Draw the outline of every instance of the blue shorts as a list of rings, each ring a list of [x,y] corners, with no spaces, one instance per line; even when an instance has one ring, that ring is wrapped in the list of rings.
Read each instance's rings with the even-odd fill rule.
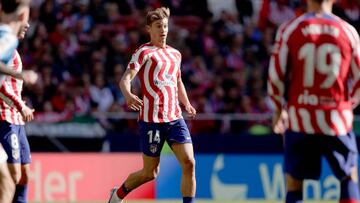
[[[160,156],[161,151],[164,144],[166,140],[170,147],[174,143],[192,143],[191,137],[187,126],[183,118],[178,120],[173,121],[166,123],[151,123],[139,121],[139,129],[140,133],[141,147],[142,151],[145,155],[155,157]]]
[[[16,163],[27,164],[31,163],[31,159],[29,143],[28,142],[25,131],[25,126],[23,125],[17,125],[11,124],[5,121],[0,121],[0,142],[2,145],[5,151],[8,156],[8,158],[7,162],[10,163]]]
[[[300,180],[307,179],[319,179],[321,171],[321,159],[323,155],[328,162],[335,176],[340,180],[345,177],[350,176],[352,167],[356,166],[358,162],[358,153],[355,136],[353,132],[350,132],[343,136],[329,136],[320,134],[316,135],[309,135],[302,133],[287,131],[285,134],[285,172],[290,174],[293,177]]]

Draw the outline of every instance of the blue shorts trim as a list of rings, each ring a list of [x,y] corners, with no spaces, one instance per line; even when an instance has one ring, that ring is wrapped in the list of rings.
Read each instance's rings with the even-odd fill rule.
[[[10,163],[16,163],[27,164],[31,163],[31,159],[30,148],[29,143],[26,136],[25,127],[24,125],[16,125],[9,123],[5,121],[0,121],[0,142],[8,156],[8,158],[7,162]]]
[[[143,153],[148,156],[156,157],[160,156],[161,151],[166,140],[170,147],[171,147],[173,143],[193,143],[187,125],[183,119],[177,120],[165,123],[150,123],[142,121],[139,121],[139,127],[141,144],[141,148]]]
[[[358,162],[358,151],[355,136],[352,131],[343,136],[330,136],[319,134],[313,135],[309,135],[302,133],[287,131],[285,134],[285,172],[288,173],[295,178],[300,180],[307,179],[319,179],[321,172],[321,161],[322,157],[325,157],[329,164],[335,176],[339,179],[350,176],[352,167],[356,166]]]

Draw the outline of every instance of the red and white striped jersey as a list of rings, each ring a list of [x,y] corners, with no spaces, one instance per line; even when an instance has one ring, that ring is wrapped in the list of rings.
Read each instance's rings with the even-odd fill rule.
[[[180,109],[178,98],[178,91],[177,82],[181,75],[180,67],[181,63],[181,55],[179,51],[169,46],[162,48],[156,47],[149,43],[147,43],[139,47],[132,56],[131,60],[129,63],[128,68],[139,71],[138,75],[141,85],[143,105],[139,115],[139,120],[158,123],[169,122],[177,119],[182,118],[181,107]]]
[[[23,81],[10,76],[5,76],[5,85],[2,86],[6,89],[0,88],[0,120],[4,120],[10,123],[17,125],[24,125],[25,123],[23,120],[22,116],[19,111],[23,104],[24,103],[21,98],[21,94],[23,85]],[[21,58],[17,51],[15,51],[11,61],[8,66],[13,68],[15,71],[22,72],[22,63]],[[14,99],[18,104],[14,103]]]
[[[353,117],[351,97],[360,97],[360,45],[358,33],[353,27],[333,14],[326,14],[316,15],[313,13],[306,13],[301,16],[290,21],[282,25],[278,30],[273,54],[270,61],[268,84],[268,92],[277,110],[283,108],[287,108],[289,116],[289,129],[296,132],[301,132],[309,134],[344,135],[352,129]]]

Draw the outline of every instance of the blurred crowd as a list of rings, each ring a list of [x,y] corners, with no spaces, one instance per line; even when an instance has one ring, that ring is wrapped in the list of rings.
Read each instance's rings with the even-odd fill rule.
[[[88,115],[94,112],[128,112],[125,101],[118,84],[132,54],[137,47],[149,40],[144,25],[146,13],[149,9],[164,6],[171,8],[171,18],[169,23],[168,44],[182,52],[182,77],[191,101],[199,113],[270,113],[271,109],[266,93],[266,80],[269,58],[276,29],[282,23],[304,12],[306,0],[229,0],[225,1],[211,0],[33,0],[30,21],[30,28],[19,48],[25,69],[32,69],[40,72],[40,79],[35,86],[25,87],[24,100],[37,110],[36,120],[42,122],[55,122],[72,120],[74,116]],[[360,30],[360,12],[358,0],[339,0],[333,11]],[[210,120],[204,123],[198,123],[193,131],[212,130],[209,126],[218,126],[215,121]],[[139,84],[134,84],[134,91],[140,93]],[[245,128],[252,124],[246,123]]]

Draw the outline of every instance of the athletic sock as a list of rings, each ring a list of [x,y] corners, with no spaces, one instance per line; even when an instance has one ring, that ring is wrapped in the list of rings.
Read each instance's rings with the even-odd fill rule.
[[[26,185],[16,185],[16,188],[13,200],[13,203],[27,203],[27,192],[28,186]]]
[[[300,203],[304,202],[302,200],[303,196],[302,191],[288,191],[286,195],[286,203]]]
[[[127,195],[127,194],[131,192],[131,190],[126,189],[125,184],[124,182],[121,187],[116,191],[117,196],[121,199],[124,199]]]
[[[193,197],[183,197],[183,203],[194,203],[195,202],[195,198]]]

